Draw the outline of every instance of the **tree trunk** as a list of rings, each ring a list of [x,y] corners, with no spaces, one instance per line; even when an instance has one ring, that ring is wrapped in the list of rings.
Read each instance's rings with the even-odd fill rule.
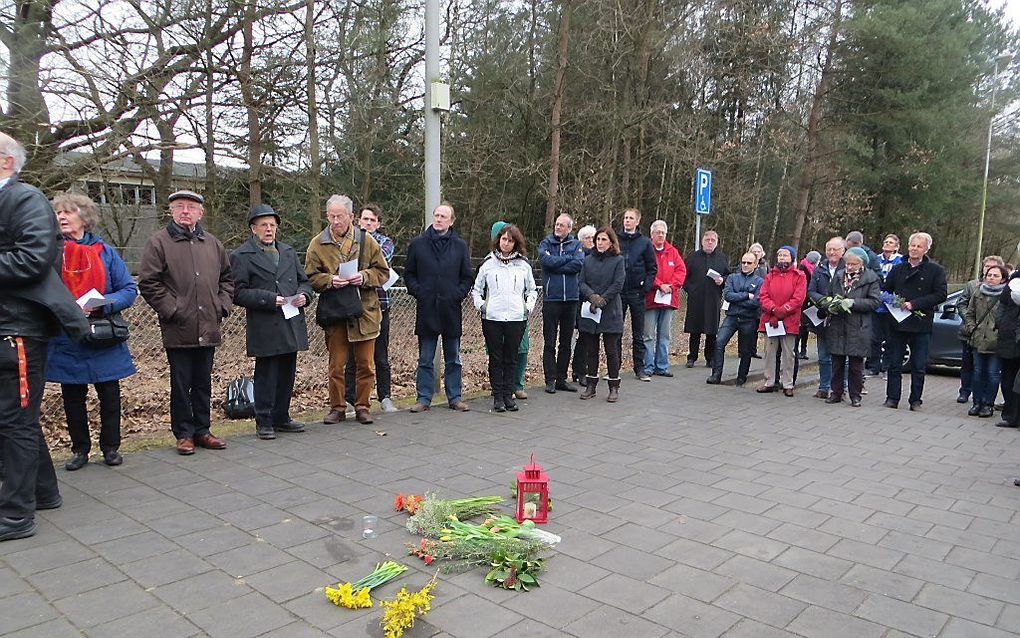
[[[314,0],[307,0],[305,20],[306,69],[307,77],[307,110],[309,137],[309,221],[309,227],[313,236],[321,232],[320,189],[321,163],[319,145],[318,118],[318,111],[316,99],[316,53],[314,33]]]
[[[798,192],[795,208],[795,224],[791,244],[794,248],[798,248],[810,208],[810,197],[817,173],[819,158],[819,123],[824,103],[832,81],[832,59],[838,42],[841,25],[842,0],[836,0],[829,39],[824,54],[824,59],[818,84],[814,93],[808,117],[805,159],[798,182]]]
[[[242,28],[243,42],[242,56],[238,72],[238,79],[246,111],[249,135],[248,153],[249,175],[249,204],[253,207],[262,203],[261,184],[262,164],[261,160],[262,148],[262,134],[260,120],[252,86],[251,65],[254,51],[253,32],[253,20],[251,11],[246,11]]]
[[[564,0],[559,27],[558,64],[554,84],[554,93],[551,117],[551,140],[549,190],[545,218],[545,228],[553,227],[557,204],[560,158],[561,130],[561,120],[564,79],[568,61],[569,26],[572,9],[571,0]]]

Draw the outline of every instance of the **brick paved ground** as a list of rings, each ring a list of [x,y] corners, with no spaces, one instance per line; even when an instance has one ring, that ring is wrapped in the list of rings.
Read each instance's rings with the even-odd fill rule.
[[[533,449],[550,472],[555,504],[550,530],[564,537],[537,593],[515,594],[487,588],[479,571],[441,578],[434,610],[409,636],[505,637],[878,637],[927,636],[972,638],[1019,635],[1020,625],[1020,492],[1009,479],[1020,467],[1018,434],[961,414],[952,377],[930,377],[925,412],[885,411],[878,381],[861,409],[825,405],[803,388],[794,399],[705,384],[702,367],[645,384],[626,378],[618,405],[536,392],[517,415],[491,415],[481,400],[465,415],[438,408],[424,415],[390,414],[373,426],[319,426],[266,443],[242,436],[222,452],[201,451],[188,459],[166,449],[131,455],[120,469],[91,464],[74,475],[60,471],[65,507],[40,514],[37,537],[0,544],[0,634],[14,636],[228,636],[380,636],[378,609],[353,612],[332,607],[315,588],[364,575],[389,553],[402,559],[407,535],[391,507],[394,493],[435,489],[448,496],[506,494],[514,471]],[[380,538],[361,540],[360,518],[365,512],[382,515]],[[400,582],[419,587],[430,575],[416,559],[404,559],[412,568]]]

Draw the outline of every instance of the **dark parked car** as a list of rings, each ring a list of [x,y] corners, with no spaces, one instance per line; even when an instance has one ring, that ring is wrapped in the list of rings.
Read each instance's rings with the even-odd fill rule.
[[[930,345],[928,366],[934,365],[958,367],[962,366],[962,345],[958,335],[959,329],[962,323],[962,318],[955,307],[962,295],[962,290],[950,294],[945,302],[936,308]]]

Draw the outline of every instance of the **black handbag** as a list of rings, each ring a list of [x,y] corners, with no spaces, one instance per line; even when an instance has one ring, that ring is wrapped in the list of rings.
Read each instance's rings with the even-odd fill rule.
[[[98,347],[107,347],[127,341],[130,334],[129,326],[118,311],[102,317],[89,317],[90,331],[85,337],[85,343]]]
[[[248,377],[240,376],[231,381],[226,388],[226,399],[223,405],[226,416],[231,419],[249,419],[255,417],[254,398],[254,382]]]
[[[342,288],[330,288],[320,294],[317,303],[315,320],[317,325],[323,328],[353,319],[359,318],[365,313],[359,287],[349,285]],[[358,246],[358,260],[359,268],[361,267],[363,240],[364,231],[357,230],[355,236]]]

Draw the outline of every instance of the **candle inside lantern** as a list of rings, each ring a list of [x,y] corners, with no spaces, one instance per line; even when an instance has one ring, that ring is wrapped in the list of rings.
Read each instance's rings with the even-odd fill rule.
[[[537,504],[532,502],[528,502],[524,504],[523,510],[525,518],[532,519],[536,516],[537,512]]]

